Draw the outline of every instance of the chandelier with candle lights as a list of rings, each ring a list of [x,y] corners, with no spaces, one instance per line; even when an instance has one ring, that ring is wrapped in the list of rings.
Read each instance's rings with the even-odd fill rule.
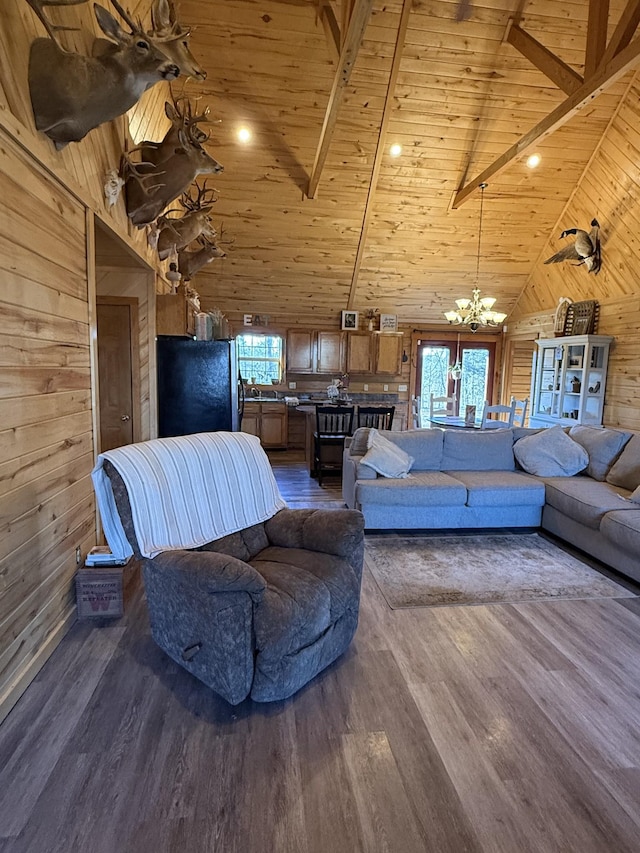
[[[476,285],[473,289],[471,299],[463,298],[455,300],[457,309],[445,312],[445,317],[450,324],[466,324],[473,333],[483,326],[495,327],[503,323],[507,314],[493,310],[496,299],[492,297],[480,297],[481,292],[478,286],[482,228],[484,191],[487,186],[486,182],[481,184],[480,219],[478,233],[478,243],[476,265]]]

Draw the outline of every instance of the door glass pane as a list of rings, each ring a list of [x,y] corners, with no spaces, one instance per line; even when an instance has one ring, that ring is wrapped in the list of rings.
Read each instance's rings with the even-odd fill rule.
[[[467,349],[463,347],[462,352],[462,374],[459,383],[459,413],[464,414],[467,405],[476,405],[477,417],[481,416],[484,402],[488,397],[488,382],[489,350],[476,347]]]
[[[430,395],[433,393],[436,397],[449,396],[449,376],[448,372],[451,356],[450,348],[446,346],[422,346],[422,368],[420,388],[421,392],[421,424],[428,425]]]

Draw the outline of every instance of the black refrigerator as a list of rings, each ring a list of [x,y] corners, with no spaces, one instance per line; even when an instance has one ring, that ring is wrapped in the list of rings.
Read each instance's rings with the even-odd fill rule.
[[[212,431],[236,431],[240,429],[244,399],[243,385],[237,366],[235,341],[229,340],[202,341],[172,336],[157,336],[158,437],[165,437]]]

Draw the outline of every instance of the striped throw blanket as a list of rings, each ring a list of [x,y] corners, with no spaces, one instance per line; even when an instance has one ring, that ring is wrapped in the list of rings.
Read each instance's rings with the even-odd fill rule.
[[[113,554],[122,559],[133,554],[119,518],[110,482],[103,468],[103,460],[109,460],[123,478],[131,504],[134,527],[142,555],[151,558],[166,550],[194,548],[268,519],[286,505],[279,492],[268,458],[257,437],[242,433],[215,432],[146,441],[103,452],[98,458],[92,477],[106,538]]]

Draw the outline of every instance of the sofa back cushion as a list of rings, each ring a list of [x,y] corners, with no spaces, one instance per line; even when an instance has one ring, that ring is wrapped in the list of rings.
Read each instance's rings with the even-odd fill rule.
[[[438,429],[418,429],[403,431],[379,431],[381,435],[393,442],[413,459],[412,470],[433,471],[441,470],[441,466],[443,446],[443,431]]]
[[[512,429],[489,430],[451,429],[443,431],[443,450],[441,467],[442,471],[459,470],[515,470]]]
[[[582,445],[589,455],[589,462],[586,473],[595,480],[604,481],[610,469],[631,437],[631,433],[619,430],[579,425],[571,427],[569,434],[572,439]]]
[[[369,434],[368,449],[361,461],[361,466],[367,466],[382,476],[389,478],[406,478],[413,463],[414,459],[395,443],[384,436],[375,428],[371,428]]]
[[[606,476],[606,481],[613,485],[620,486],[633,492],[640,483],[640,434],[634,434],[625,446],[620,455]]]

